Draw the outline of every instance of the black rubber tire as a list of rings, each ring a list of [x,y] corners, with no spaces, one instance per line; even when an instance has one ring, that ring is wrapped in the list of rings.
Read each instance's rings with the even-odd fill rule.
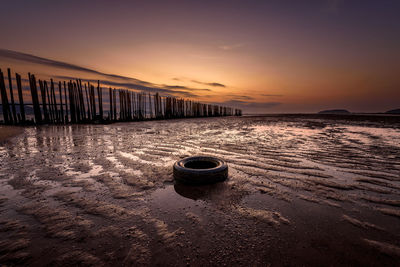
[[[222,160],[214,157],[204,156],[196,156],[194,157],[188,157],[178,161],[174,164],[173,169],[174,178],[179,182],[186,184],[198,185],[201,184],[210,184],[220,182],[226,180],[228,177],[228,167],[226,163]],[[212,168],[202,169],[195,169],[184,167],[190,162],[194,162],[196,161],[204,161],[211,162],[216,166]]]

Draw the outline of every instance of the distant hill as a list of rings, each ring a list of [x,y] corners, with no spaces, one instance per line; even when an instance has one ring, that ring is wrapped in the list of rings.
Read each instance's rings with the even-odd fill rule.
[[[400,109],[395,109],[387,111],[384,113],[389,114],[400,114]]]
[[[25,106],[25,114],[28,115],[33,115],[34,113],[34,109],[30,106]],[[15,107],[16,107],[16,113],[20,113],[20,107],[18,103]],[[3,114],[2,104],[0,104],[0,114]],[[10,109],[12,113],[12,111],[11,106],[10,104]]]
[[[324,110],[317,113],[319,114],[351,114],[348,110],[342,109],[334,109],[332,110]]]

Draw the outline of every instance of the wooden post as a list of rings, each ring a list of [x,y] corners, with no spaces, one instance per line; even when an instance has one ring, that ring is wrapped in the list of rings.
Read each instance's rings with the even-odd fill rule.
[[[113,111],[112,113],[113,107],[112,92],[111,86],[109,89],[109,112],[110,110],[109,114],[109,118],[112,122],[113,120]]]
[[[79,95],[79,84],[76,82],[73,83],[74,96],[75,106],[75,110],[77,121],[78,123],[83,121],[81,120],[83,120],[81,108],[81,103]]]
[[[62,95],[62,91],[61,86],[62,88],[61,82],[60,80],[58,85],[59,89],[59,93],[60,103],[61,119],[61,123],[64,123],[64,119],[63,104]]]
[[[16,77],[18,92],[20,108],[21,119],[24,124],[26,120],[25,111],[23,97],[22,88],[21,77],[20,75],[16,73]]]
[[[51,90],[53,101],[52,99],[53,105],[53,109],[55,114],[54,115],[54,120],[58,122],[59,122],[59,115],[57,105],[55,94],[54,83],[52,79],[51,80]]]
[[[123,109],[122,105],[122,101],[121,90],[118,90],[119,98],[119,116],[121,120],[125,119],[123,118],[122,107]]]
[[[0,86],[2,102],[2,107],[4,120],[5,124],[11,124],[12,122],[11,111],[10,113],[9,107],[7,94],[5,84],[3,72],[0,69]]]
[[[65,118],[65,123],[68,123],[69,122],[68,105],[68,100],[66,88],[66,81],[63,82],[64,87],[64,91],[65,107],[66,111]]]
[[[7,69],[8,73],[9,85],[10,97],[12,110],[13,120],[14,124],[18,124],[16,123],[18,122],[17,117],[15,105],[13,93],[12,82],[11,72],[10,68]]]
[[[71,81],[68,83],[69,99],[70,109],[70,113],[71,123],[76,123],[75,106],[73,86],[72,82]]]
[[[41,93],[42,103],[42,108],[44,116],[44,119],[45,123],[49,123],[50,122],[49,117],[49,115],[46,102],[46,91],[44,87],[43,83],[40,79],[39,81],[39,85]]]
[[[132,112],[133,120],[136,120],[136,116],[137,118],[136,113],[136,93],[134,92],[132,92],[132,98],[131,96],[132,106]]]
[[[47,100],[49,109],[48,108],[50,115],[50,122],[53,122],[54,121],[53,106],[52,104],[50,92],[47,85],[47,81],[44,81],[44,88],[46,92],[47,96]]]
[[[85,83],[84,89],[85,87],[85,92],[86,98],[87,108],[88,118],[90,119],[92,118],[91,113],[91,105],[89,104],[89,100],[87,87]]]
[[[35,120],[37,124],[41,124],[42,123],[42,119],[39,101],[37,90],[36,80],[34,75],[30,75],[30,73],[28,73],[30,84],[32,100],[34,111],[35,116]]]
[[[113,105],[114,111],[113,109],[114,117],[115,122],[117,119],[116,102],[116,91],[114,88],[113,93]]]
[[[98,79],[98,85],[97,89],[98,93],[99,111],[100,115],[100,120],[103,120],[103,112],[102,97],[102,88],[100,86],[100,82]]]
[[[82,84],[81,80],[79,79],[80,80],[76,80],[77,88],[76,86],[77,92],[77,100],[79,104],[79,109],[80,113],[79,114],[82,121],[85,120],[86,120],[86,113],[85,108],[83,95]]]

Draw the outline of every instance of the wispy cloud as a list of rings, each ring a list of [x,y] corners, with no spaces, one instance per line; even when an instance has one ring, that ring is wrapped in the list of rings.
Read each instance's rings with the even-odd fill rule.
[[[277,102],[252,102],[232,99],[227,101],[222,102],[214,103],[215,104],[226,106],[230,106],[234,108],[238,108],[242,109],[244,113],[264,113],[268,112],[268,110],[274,107],[281,105],[283,103]]]
[[[226,85],[220,83],[214,82],[204,82],[195,80],[191,80],[191,82],[204,85],[216,87],[226,87]]]
[[[237,43],[239,44],[229,44],[218,46],[218,48],[226,51],[231,50],[237,49],[242,47],[245,46],[241,43]]]
[[[193,79],[186,78],[182,77],[178,78],[179,77],[175,77],[171,79],[174,81],[183,82],[190,82],[199,84],[208,86],[217,87],[226,87],[226,85],[218,82],[206,82]]]
[[[0,58],[5,58],[28,62],[51,67],[58,68],[90,74],[94,74],[104,78],[100,80],[103,85],[142,91],[157,92],[167,95],[171,95],[183,97],[197,97],[198,95],[194,94],[193,91],[211,91],[211,89],[205,88],[201,89],[178,85],[155,84],[150,82],[144,81],[134,78],[118,75],[105,73],[95,70],[72,64],[36,56],[11,50],[0,49]],[[58,76],[54,78],[69,80],[74,80],[80,76]],[[213,83],[204,83],[205,85],[214,86]],[[97,80],[86,80],[84,81],[97,82]],[[176,78],[177,82],[180,79]]]
[[[107,86],[111,87],[129,89],[139,91],[158,92],[165,95],[172,95],[184,97],[197,97],[199,96],[191,92],[185,91],[187,88],[183,87],[179,90],[174,90],[175,88],[169,88],[168,86],[158,85],[154,85],[151,87],[139,85],[135,83],[123,82],[119,82],[107,80],[101,80],[100,82],[102,86]],[[54,78],[65,80],[74,80],[78,77],[69,76],[55,76]],[[82,79],[83,82],[97,83],[98,80],[92,79]]]
[[[212,91],[211,89],[205,88],[193,88],[185,86],[175,85],[161,85],[162,88],[175,89],[179,89],[191,91]]]
[[[261,96],[274,97],[281,97],[284,95],[278,94],[261,94]]]
[[[86,72],[87,73],[99,75],[109,78],[119,79],[131,81],[141,85],[146,86],[152,85],[151,83],[137,79],[129,77],[118,75],[113,74],[109,74],[101,72],[91,69],[68,63],[40,57],[29,54],[19,52],[5,49],[0,49],[0,57],[3,57],[23,61],[51,67],[60,68],[76,71]]]
[[[235,100],[253,100],[254,98],[249,96],[243,95],[236,95],[230,94],[226,96],[233,98],[231,99]]]

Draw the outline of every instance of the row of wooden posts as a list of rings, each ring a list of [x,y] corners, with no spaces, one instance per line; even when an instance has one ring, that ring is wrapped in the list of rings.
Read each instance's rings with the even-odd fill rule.
[[[98,81],[96,87],[89,82],[83,84],[81,79],[60,82],[41,80],[37,81],[35,75],[28,74],[31,99],[31,103],[24,102],[24,97],[21,76],[16,72],[15,78],[18,95],[18,104],[14,98],[13,85],[11,72],[8,68],[8,78],[10,102],[8,96],[4,75],[0,68],[0,86],[4,124],[56,124],[79,123],[99,123],[153,119],[165,119],[180,118],[242,115],[241,110],[215,105],[201,103],[169,96],[161,96],[157,93],[153,94],[120,89],[108,88],[108,103],[108,108],[106,113],[103,106],[103,98],[104,90]],[[34,118],[28,119],[26,112],[26,106],[32,106]],[[18,113],[16,107],[19,107]]]

